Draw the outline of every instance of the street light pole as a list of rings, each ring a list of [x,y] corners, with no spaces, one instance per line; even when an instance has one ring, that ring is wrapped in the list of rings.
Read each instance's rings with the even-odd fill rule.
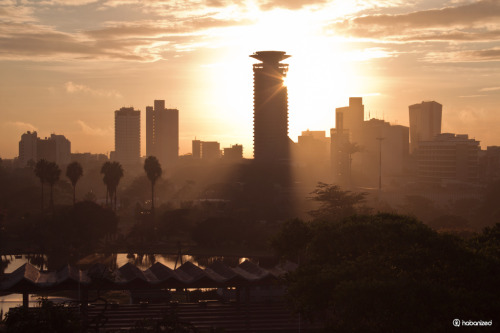
[[[382,140],[386,139],[383,137],[378,137],[376,138],[379,142],[379,191],[381,191],[382,187],[382,150],[381,151],[382,144]]]

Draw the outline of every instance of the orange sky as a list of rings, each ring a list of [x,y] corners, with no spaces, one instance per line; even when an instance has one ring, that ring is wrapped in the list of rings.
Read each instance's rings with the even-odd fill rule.
[[[485,145],[500,145],[498,130],[500,97],[500,1],[373,0],[343,1],[309,0],[188,1],[82,0],[28,1],[0,0],[0,158],[17,157],[19,136],[28,130],[36,130],[42,138],[52,133],[63,134],[72,142],[72,152],[106,153],[114,149],[114,111],[123,106],[133,106],[143,112],[142,128],[145,124],[144,109],[156,99],[164,99],[167,106],[180,109],[180,154],[190,153],[193,137],[207,141],[218,140],[224,148],[236,143],[243,144],[245,157],[252,157],[252,65],[255,61],[247,56],[259,50],[282,50],[291,55],[288,81],[290,118],[290,137],[296,141],[301,130],[328,130],[334,126],[334,108],[347,105],[349,96],[363,96],[367,114],[398,124],[408,125],[408,105],[434,99],[443,105],[443,131],[468,134]],[[141,154],[145,154],[145,134],[143,129]]]

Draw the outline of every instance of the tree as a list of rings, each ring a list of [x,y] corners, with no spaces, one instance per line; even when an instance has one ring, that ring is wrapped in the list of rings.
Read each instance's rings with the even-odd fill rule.
[[[108,195],[110,199],[112,204],[113,206],[113,197],[114,199],[114,210],[116,211],[117,200],[116,195],[116,191],[119,183],[124,174],[123,168],[119,162],[108,162],[110,161],[104,163],[101,169],[101,173],[104,174],[103,181],[106,185],[107,189],[106,198],[106,205],[108,205]]]
[[[54,210],[53,189],[54,184],[59,180],[60,175],[61,171],[57,164],[54,162],[49,162],[46,169],[46,180],[47,182],[50,186],[50,206],[52,210]]]
[[[319,202],[320,205],[319,209],[310,211],[309,214],[318,220],[339,220],[358,213],[365,213],[368,211],[368,207],[361,206],[365,201],[366,193],[353,193],[349,191],[343,191],[339,186],[318,182],[316,189],[311,193],[312,195],[309,199]]]
[[[152,194],[151,203],[151,211],[154,215],[154,187],[157,180],[161,177],[162,173],[162,169],[160,164],[158,160],[155,156],[150,156],[146,158],[144,165],[144,169],[147,175],[147,176],[151,183],[151,196]]]
[[[321,221],[305,225],[309,227],[309,235],[304,259],[296,270],[285,276],[288,298],[293,309],[311,320],[319,320],[325,324],[327,331],[338,332],[415,332],[430,331],[434,332],[449,331],[454,318],[492,318],[497,315],[500,308],[500,290],[497,282],[500,277],[500,268],[495,255],[487,256],[470,248],[464,241],[452,235],[440,234],[413,218],[390,214],[352,216],[341,221]],[[284,249],[292,248],[295,238],[281,240],[289,243]]]
[[[44,207],[44,185],[47,179],[47,166],[49,163],[44,159],[40,159],[36,164],[34,170],[35,175],[40,179],[41,185],[41,209],[43,213]]]
[[[82,176],[83,175],[83,171],[82,167],[80,163],[76,161],[74,161],[68,165],[66,171],[66,175],[70,180],[73,187],[73,205],[75,204],[76,200],[76,185],[78,181]]]

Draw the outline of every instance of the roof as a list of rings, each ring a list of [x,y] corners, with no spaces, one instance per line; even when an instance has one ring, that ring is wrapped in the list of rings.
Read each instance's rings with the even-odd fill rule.
[[[46,290],[71,290],[81,288],[110,290],[155,289],[233,287],[244,285],[265,284],[273,283],[286,273],[295,270],[297,265],[293,263],[287,262],[268,269],[263,268],[247,260],[235,267],[230,267],[218,260],[203,270],[189,261],[174,270],[158,262],[144,271],[129,262],[114,271],[102,264],[97,264],[83,271],[73,266],[67,265],[60,270],[51,272],[41,271],[31,264],[27,263],[11,273],[3,276],[0,281],[0,291],[15,292],[34,292]]]

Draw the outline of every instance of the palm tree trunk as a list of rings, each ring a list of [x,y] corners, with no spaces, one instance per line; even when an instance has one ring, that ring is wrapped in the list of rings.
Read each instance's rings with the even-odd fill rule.
[[[154,216],[154,184],[152,181],[152,201],[151,208],[151,212]]]
[[[53,212],[54,210],[53,194],[53,186],[51,183],[50,188],[50,207]]]
[[[42,181],[41,186],[41,210],[43,214],[44,208],[44,184]]]
[[[76,201],[76,185],[74,185],[73,188],[73,205],[75,205]]]
[[[108,201],[109,189],[107,186],[106,191],[106,207],[108,207]]]

